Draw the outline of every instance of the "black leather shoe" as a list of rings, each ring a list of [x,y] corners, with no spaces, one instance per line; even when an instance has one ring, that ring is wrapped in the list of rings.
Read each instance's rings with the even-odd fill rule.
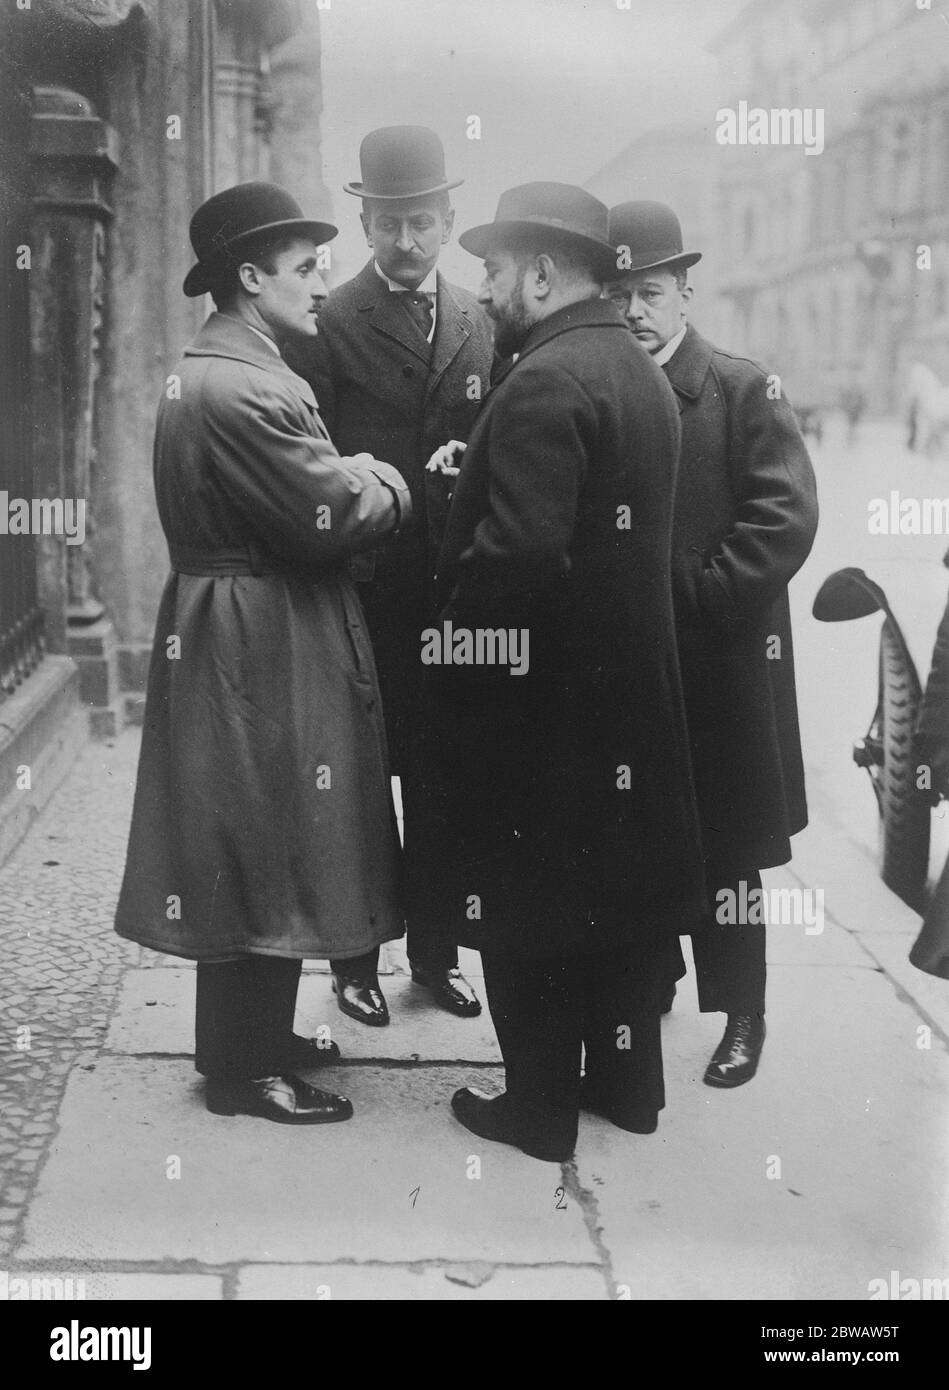
[[[340,1050],[335,1041],[322,1042],[315,1038],[306,1038],[293,1033],[286,1059],[287,1070],[330,1065],[342,1060]]]
[[[753,1014],[729,1014],[724,1034],[705,1072],[704,1083],[714,1087],[733,1088],[748,1082],[756,1073],[766,1032],[764,1015]]]
[[[482,1138],[518,1147],[527,1155],[549,1162],[564,1162],[572,1156],[573,1146],[561,1147],[553,1145],[528,1143],[518,1134],[509,1114],[508,1099],[506,1094],[496,1097],[488,1097],[470,1088],[462,1088],[453,1095],[451,1103],[455,1116],[465,1128]]]
[[[379,1027],[389,1025],[390,1019],[385,999],[379,986],[378,979],[360,980],[349,979],[334,972],[332,980],[332,988],[337,997],[338,1006],[344,1014],[370,1026]]]
[[[473,1017],[481,1015],[482,1007],[471,985],[461,973],[458,967],[430,969],[411,964],[411,974],[413,981],[428,989],[437,1003],[448,1011],[458,1016]]]
[[[206,1090],[206,1107],[214,1114],[231,1116],[241,1114],[256,1116],[280,1123],[301,1125],[338,1122],[350,1119],[353,1114],[352,1103],[345,1097],[324,1092],[293,1076],[276,1075],[259,1079],[232,1081],[208,1078]]]
[[[621,1109],[615,1105],[609,1105],[598,1095],[595,1086],[590,1085],[586,1077],[581,1083],[580,1109],[597,1114],[607,1119],[617,1127],[625,1131],[644,1135],[653,1133],[658,1129],[659,1110],[640,1107],[628,1107]]]

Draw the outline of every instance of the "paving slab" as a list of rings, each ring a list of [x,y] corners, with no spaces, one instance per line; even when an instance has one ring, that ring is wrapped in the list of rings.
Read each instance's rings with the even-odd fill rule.
[[[317,1036],[317,1028],[327,1027],[346,1060],[449,1061],[496,1064],[501,1060],[487,1008],[478,1019],[459,1019],[434,1005],[428,993],[403,975],[389,977],[382,983],[392,1020],[387,1028],[370,1028],[346,1017],[338,1009],[328,976],[312,972],[301,979],[295,1028],[305,1036]],[[107,1051],[130,1055],[192,1055],[194,1046],[194,1007],[195,977],[192,969],[142,969],[128,971],[106,1041]]]
[[[337,1068],[323,1073],[326,1086],[351,1093],[357,1117],[341,1125],[296,1129],[249,1117],[224,1118],[208,1115],[193,1071],[186,1061],[108,1057],[71,1077],[60,1114],[59,1132],[39,1179],[16,1259],[54,1263],[65,1257],[86,1262],[193,1260],[203,1264],[375,1260],[389,1263],[443,1260],[531,1263],[588,1263],[597,1257],[576,1201],[558,1211],[557,1189],[563,1185],[561,1166],[533,1160],[506,1146],[482,1143],[456,1123],[449,1110],[450,1095],[472,1077],[462,1068]],[[168,1165],[177,1156],[181,1178],[169,1180]]]
[[[900,1269],[904,1277],[949,1277],[949,1214],[943,1164],[935,1158],[949,1148],[949,1061],[944,1050],[918,1050],[915,1013],[906,1008],[882,973],[844,968],[833,970],[777,966],[771,984],[781,1006],[769,1013],[769,1033],[757,1078],[743,1088],[721,1092],[687,1080],[697,1039],[696,1021],[683,1015],[663,1028],[668,1080],[666,1109],[655,1136],[620,1136],[602,1119],[584,1119],[578,1158],[579,1179],[597,1198],[600,1230],[617,1281],[635,1299],[866,1299],[870,1280]]]
[[[602,1270],[580,1266],[560,1265],[544,1268],[520,1268],[467,1265],[416,1268],[373,1265],[333,1265],[311,1266],[264,1265],[244,1267],[239,1274],[237,1298],[250,1300],[417,1301],[604,1301],[610,1298],[607,1281]]]

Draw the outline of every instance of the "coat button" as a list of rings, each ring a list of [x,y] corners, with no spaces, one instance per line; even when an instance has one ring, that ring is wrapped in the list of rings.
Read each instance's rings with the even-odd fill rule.
[[[414,369],[411,365],[407,364],[402,367],[402,373],[405,378],[411,378],[414,374]]]

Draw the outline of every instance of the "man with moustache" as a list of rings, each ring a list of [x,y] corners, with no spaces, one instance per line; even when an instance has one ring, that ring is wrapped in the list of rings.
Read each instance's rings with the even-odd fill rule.
[[[280,347],[295,338],[313,338],[324,287],[317,269],[317,246],[336,235],[336,227],[306,219],[291,196],[273,184],[249,183],[218,193],[196,211],[190,226],[197,261],[183,283],[189,298],[211,293],[216,307],[174,371],[158,412],[154,458],[156,496],[172,564],[157,620],[126,869],[116,916],[117,933],[150,948],[196,961],[196,1069],[207,1078],[206,1107],[217,1115],[249,1114],[288,1125],[344,1121],[353,1114],[349,1099],[315,1088],[296,1073],[339,1058],[338,1049],[292,1033],[302,958],[357,957],[402,933],[398,885],[398,840],[385,757],[385,739],[372,654],[349,569],[352,556],[383,543],[411,513],[407,487],[395,469],[365,453],[341,459],[322,425],[310,387],[283,361]]]
[[[360,148],[361,181],[345,184],[345,191],[363,200],[361,219],[372,258],[355,278],[331,291],[323,311],[319,340],[291,360],[312,384],[330,434],[341,450],[367,450],[387,459],[407,478],[415,516],[393,544],[356,573],[379,672],[393,773],[400,776],[403,814],[407,949],[414,981],[427,989],[436,1003],[457,1016],[473,1017],[482,1011],[474,990],[458,969],[457,949],[444,930],[441,904],[431,890],[430,773],[434,727],[420,660],[420,633],[433,618],[434,569],[452,485],[444,468],[426,468],[427,461],[447,443],[466,440],[489,384],[492,361],[491,327],[470,292],[448,283],[436,268],[440,249],[450,239],[454,216],[448,192],[462,182],[446,178],[444,152],[437,134],[423,127],[394,125],[367,134]],[[377,975],[377,951],[359,961],[332,962],[338,1005],[348,1015],[374,1027],[390,1020]],[[439,456],[450,463],[452,448]]]
[[[765,1035],[765,928],[761,919],[738,923],[728,920],[727,902],[755,902],[762,868],[786,864],[791,857],[790,837],[807,824],[787,585],[809,555],[818,522],[815,477],[796,419],[777,382],[754,363],[710,345],[686,320],[692,293],[686,275],[701,253],[684,252],[680,226],[674,211],[662,203],[635,200],[611,210],[610,233],[622,269],[608,287],[610,297],[675,390],[681,416],[682,442],[673,544],[673,578],[680,658],[704,848],[711,915],[692,936],[700,1009],[727,1013],[727,1027],[703,1077],[709,1086],[734,1087],[751,1080],[757,1068]]]
[[[673,392],[600,291],[615,265],[604,205],[581,189],[557,183],[531,183],[503,193],[494,222],[465,232],[460,244],[485,262],[479,300],[495,323],[497,352],[518,358],[498,378],[472,432],[456,486],[438,569],[442,624],[473,634],[515,629],[530,660],[518,666],[449,664],[430,667],[440,691],[443,769],[438,882],[447,915],[461,943],[481,948],[487,995],[506,1070],[506,1091],[493,1099],[467,1087],[454,1094],[453,1112],[466,1129],[544,1160],[564,1161],[574,1149],[581,1105],[635,1134],[655,1131],[664,1101],[659,1019],[662,988],[669,974],[670,925],[701,906],[701,865],[675,641],[669,559],[679,428]]]

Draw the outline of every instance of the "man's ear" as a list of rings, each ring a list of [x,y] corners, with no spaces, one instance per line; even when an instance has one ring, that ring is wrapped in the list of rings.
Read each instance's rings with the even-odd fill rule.
[[[452,233],[455,215],[455,208],[450,208],[444,215],[443,234],[441,240],[441,244],[447,244],[450,239]]]
[[[373,247],[373,242],[371,230],[371,221],[364,212],[360,212],[360,217],[367,243],[370,249]]]
[[[679,292],[683,301],[683,309],[687,308],[693,296],[693,285],[688,284]]]
[[[552,279],[554,272],[554,261],[547,253],[539,253],[535,259],[533,270],[535,283],[534,294],[537,299],[544,299],[549,296],[552,286]]]
[[[253,262],[244,262],[238,268],[238,276],[242,286],[247,293],[256,296],[261,292],[261,278],[259,269]]]

